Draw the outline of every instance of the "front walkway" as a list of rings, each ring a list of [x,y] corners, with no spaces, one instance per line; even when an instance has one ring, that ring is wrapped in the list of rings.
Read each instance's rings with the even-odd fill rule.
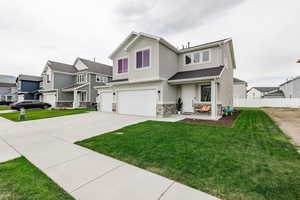
[[[195,200],[215,200],[218,199],[202,192],[183,185],[163,177],[144,170],[109,157],[92,151],[74,144],[72,142],[84,139],[123,127],[150,119],[150,118],[96,112],[92,112],[87,114],[83,114],[39,120],[16,123],[0,118],[0,133],[1,141],[0,145],[4,142],[13,152],[14,156],[23,155],[32,163],[39,168],[66,191],[72,195],[77,199],[94,199],[117,200],[121,199],[140,200],[180,200],[184,199]]]

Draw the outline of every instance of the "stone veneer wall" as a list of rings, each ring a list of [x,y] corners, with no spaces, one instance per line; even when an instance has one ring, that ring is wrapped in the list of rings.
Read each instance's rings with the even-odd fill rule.
[[[56,102],[56,107],[60,108],[63,107],[73,107],[73,102]]]
[[[112,103],[112,110],[113,112],[117,112],[117,104],[116,103]]]
[[[173,114],[176,114],[176,104],[157,104],[156,109],[157,116],[162,117],[166,117]]]
[[[92,102],[80,102],[79,107],[88,108],[92,107]]]

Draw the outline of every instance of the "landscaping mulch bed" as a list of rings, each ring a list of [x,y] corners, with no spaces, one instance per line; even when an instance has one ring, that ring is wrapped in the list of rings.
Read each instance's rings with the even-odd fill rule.
[[[231,126],[235,123],[234,122],[240,113],[238,111],[233,113],[233,115],[225,116],[224,116],[220,119],[216,121],[214,120],[204,120],[198,119],[186,118],[180,121],[180,122],[184,122],[196,124],[203,124],[217,126]]]

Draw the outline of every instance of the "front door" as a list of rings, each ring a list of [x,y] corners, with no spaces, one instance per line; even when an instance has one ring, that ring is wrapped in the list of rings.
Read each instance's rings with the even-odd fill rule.
[[[193,107],[193,100],[196,96],[196,86],[194,85],[183,85],[181,89],[181,94],[183,105],[183,110],[181,111],[190,113],[194,112]]]

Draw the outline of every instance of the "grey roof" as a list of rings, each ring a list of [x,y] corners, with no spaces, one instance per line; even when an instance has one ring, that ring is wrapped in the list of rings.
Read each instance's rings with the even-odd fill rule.
[[[201,45],[191,46],[187,48],[183,48],[178,51],[180,52],[184,51],[184,52],[195,49],[196,47],[196,49],[199,48],[209,45],[213,45],[216,44],[216,45],[225,41],[229,39],[232,39],[231,38],[227,38],[219,40],[206,43],[200,44]]]
[[[119,82],[128,81],[128,79],[117,79],[109,81],[110,82]]]
[[[48,61],[48,65],[52,70],[61,72],[72,73],[76,73],[77,71],[77,69],[72,65],[67,64],[53,61]]]
[[[265,97],[280,97],[284,98],[285,97],[283,91],[279,90],[276,90],[276,91],[268,93],[268,94],[262,96]]]
[[[233,79],[234,83],[239,84],[247,84],[247,82],[243,80],[236,78]]]
[[[12,87],[16,87],[16,83],[6,83],[0,82],[0,87],[7,87],[11,88]]]
[[[63,90],[71,90],[78,87],[85,85],[87,83],[81,84],[76,84],[78,83],[71,85],[67,87],[63,88]]]
[[[16,77],[15,76],[7,75],[0,74],[0,82],[3,83],[15,83],[16,81]]]
[[[298,76],[296,77],[281,84],[279,85],[282,86],[286,84],[296,80],[300,78],[300,76]]]
[[[204,69],[188,71],[180,72],[177,73],[168,80],[176,80],[185,79],[196,78],[207,77],[216,76],[220,75],[224,67],[225,66],[221,66],[217,67],[209,68]]]
[[[38,81],[36,82],[41,81],[42,81],[42,77],[38,76],[28,75],[20,74],[17,79],[17,80],[21,80],[34,81]]]
[[[107,65],[100,63],[96,62],[81,58],[77,58],[80,60],[89,68],[86,70],[85,71],[96,73],[104,74],[107,75],[112,76],[112,66]]]
[[[269,92],[280,89],[277,87],[252,87],[254,88],[261,92]]]

